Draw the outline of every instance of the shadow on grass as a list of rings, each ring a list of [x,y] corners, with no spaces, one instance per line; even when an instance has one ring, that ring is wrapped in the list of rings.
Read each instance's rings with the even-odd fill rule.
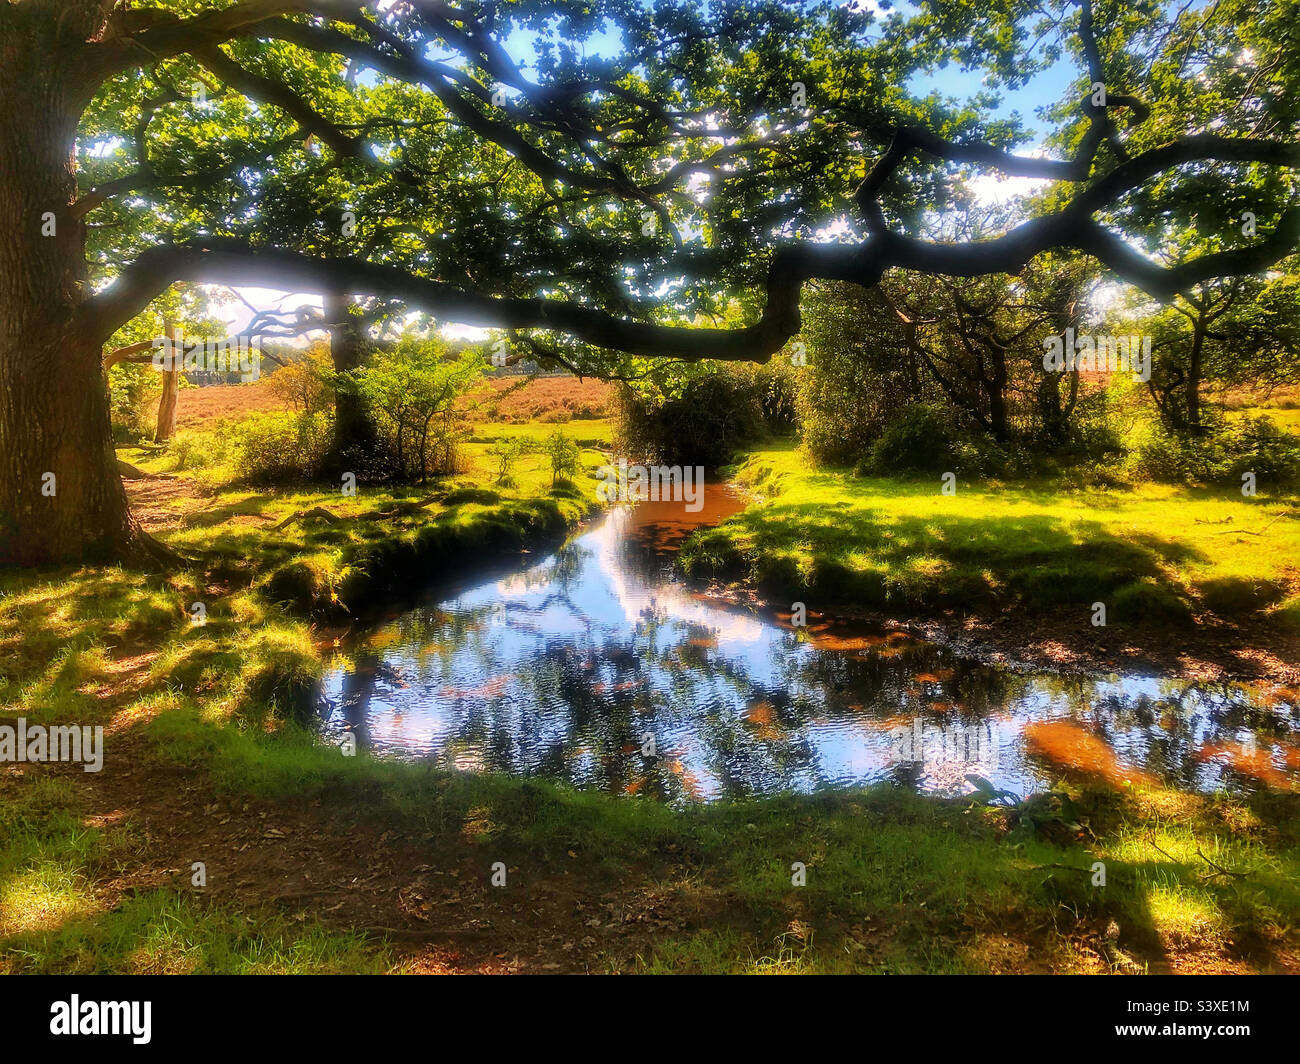
[[[1186,595],[1166,574],[1166,567],[1203,559],[1197,551],[1177,542],[1150,535],[1115,536],[1098,521],[1066,522],[1044,515],[974,516],[938,513],[926,516],[898,516],[884,510],[848,504],[784,504],[777,502],[749,510],[712,529],[697,534],[683,550],[683,565],[689,573],[754,579],[765,593],[787,595],[806,591],[821,598],[867,605],[931,609],[958,606],[1089,606],[1096,601],[1107,601],[1111,621],[1184,618],[1190,614]]]

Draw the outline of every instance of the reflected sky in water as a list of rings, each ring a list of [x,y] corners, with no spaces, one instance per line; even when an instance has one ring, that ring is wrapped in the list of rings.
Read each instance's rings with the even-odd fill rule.
[[[322,683],[322,714],[330,732],[352,731],[363,749],[454,768],[557,779],[587,788],[687,802],[891,781],[929,793],[969,792],[971,773],[1020,795],[1049,786],[1064,774],[1108,780],[1159,778],[1188,789],[1295,788],[1300,782],[1300,693],[1293,689],[1198,684],[1133,675],[1104,681],[986,666],[899,632],[811,616],[796,630],[785,616],[724,608],[674,579],[670,562],[674,545],[695,523],[717,521],[741,505],[720,486],[711,486],[705,511],[688,515],[681,504],[649,503],[614,510],[544,560],[412,610],[346,644]]]

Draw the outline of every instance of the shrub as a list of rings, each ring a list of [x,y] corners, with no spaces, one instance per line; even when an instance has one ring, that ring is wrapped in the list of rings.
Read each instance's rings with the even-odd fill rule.
[[[790,435],[797,431],[799,421],[798,400],[799,371],[784,358],[777,356],[766,364],[738,365],[730,369],[738,375],[750,377],[761,411],[766,432],[775,435]]]
[[[176,461],[175,471],[209,468],[222,463],[230,456],[231,440],[227,431],[204,431],[189,429],[180,431],[168,442],[167,451]]]
[[[1113,385],[1108,389],[1088,393],[1079,397],[1075,410],[1066,427],[1066,436],[1059,451],[1063,458],[1089,463],[1113,462],[1125,452],[1124,442],[1115,426],[1118,413],[1117,404],[1123,400],[1112,393],[1117,389]]]
[[[1259,487],[1286,488],[1300,484],[1300,437],[1281,429],[1268,417],[1243,417],[1233,424],[1228,450],[1230,458],[1225,478],[1232,485],[1240,485],[1243,472],[1254,472]]]
[[[871,447],[863,470],[880,474],[903,473],[927,473],[953,471],[959,467],[959,440],[943,411],[925,404],[915,404],[904,408],[888,422],[880,436]],[[976,460],[975,452],[969,451],[965,457],[966,468]]]
[[[807,365],[796,369],[798,417],[805,447],[817,462],[832,465],[854,465],[863,462],[888,422],[904,407],[922,397],[919,375],[906,355],[903,341],[879,293],[844,284],[812,285],[807,294],[802,335],[807,341]]]
[[[333,401],[333,368],[328,346],[324,344],[315,344],[299,359],[275,370],[268,378],[267,386],[271,392],[284,401],[295,411],[308,414],[324,412],[329,409]]]
[[[1154,426],[1149,436],[1138,448],[1134,459],[1135,473],[1158,481],[1215,484],[1240,487],[1243,473],[1253,473],[1259,489],[1284,489],[1300,483],[1300,438],[1279,428],[1266,417],[1241,417],[1230,422],[1215,424],[1204,436],[1190,437],[1176,433],[1161,425]]]
[[[109,370],[111,424],[114,440],[118,442],[137,442],[143,439],[152,439],[156,428],[156,412],[158,396],[161,390],[159,374],[149,364],[119,363]]]
[[[440,340],[404,336],[393,348],[373,354],[368,365],[351,373],[352,382],[370,408],[385,438],[399,477],[424,482],[431,476],[442,476],[459,471],[459,444],[464,434],[463,419],[457,409],[457,400],[479,382],[483,367],[481,355],[469,349],[453,356]]]
[[[552,473],[552,487],[572,479],[581,468],[581,453],[578,445],[561,430],[558,429],[544,440],[543,449],[550,461]]]
[[[530,442],[525,436],[507,436],[496,440],[487,450],[487,454],[497,465],[496,483],[506,486],[514,486],[513,470],[517,462],[530,448]]]
[[[235,469],[237,477],[252,484],[264,485],[309,480],[319,476],[331,443],[332,427],[330,419],[325,414],[307,414],[266,413],[252,415],[236,425],[234,431]]]

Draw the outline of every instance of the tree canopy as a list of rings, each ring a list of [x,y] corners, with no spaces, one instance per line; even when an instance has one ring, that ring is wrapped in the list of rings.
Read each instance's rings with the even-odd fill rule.
[[[932,3],[882,17],[860,4],[747,2],[649,5],[637,1],[365,4],[237,2],[195,15],[193,2],[113,12],[87,66],[106,80],[84,116],[79,143],[82,196],[76,209],[100,225],[90,242],[96,267],[119,282],[88,307],[100,332],[114,328],[176,278],[395,295],[446,320],[566,336],[555,350],[593,359],[571,342],[641,355],[762,359],[798,329],[797,285],[812,276],[871,284],[892,265],[957,276],[1012,271],[1046,249],[1069,248],[1094,256],[1113,274],[1164,300],[1206,278],[1264,268],[1295,247],[1300,211],[1292,206],[1297,160],[1295,4],[1244,1],[1178,9],[1151,4]],[[1079,79],[1052,109],[1051,158],[1014,154],[1029,138],[1024,123],[992,117],[988,98],[965,102],[907,93],[909,76],[947,62],[986,68],[990,90],[1019,84],[1062,51],[1078,59]],[[1055,187],[1003,234],[955,246],[923,238],[925,219],[950,207],[962,167],[1055,180]]]

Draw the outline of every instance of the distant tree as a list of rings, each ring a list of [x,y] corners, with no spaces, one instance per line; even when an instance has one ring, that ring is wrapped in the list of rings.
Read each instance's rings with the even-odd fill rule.
[[[1077,371],[1047,372],[1043,366],[1044,338],[1081,322],[1086,291],[1096,274],[1078,264],[1051,261],[1026,267],[1015,275],[996,274],[961,280],[897,270],[870,291],[847,285],[818,287],[805,307],[805,334],[809,341],[809,365],[801,376],[801,409],[805,440],[813,454],[826,461],[853,462],[860,459],[891,418],[914,404],[944,405],[951,410],[956,421],[1003,444],[1015,437],[1040,438],[1055,446],[1065,442],[1080,388]]]
[[[1239,277],[1204,282],[1164,306],[1156,308],[1143,325],[1153,336],[1154,369],[1148,387],[1164,426],[1173,432],[1194,437],[1205,435],[1210,426],[1204,410],[1208,392],[1249,385],[1265,390],[1300,380],[1300,275],[1292,271],[1269,278]]]
[[[272,373],[268,379],[268,388],[278,397],[299,413],[310,414],[320,413],[328,408],[333,385],[331,356],[327,345],[318,342],[313,344],[297,357]]]

